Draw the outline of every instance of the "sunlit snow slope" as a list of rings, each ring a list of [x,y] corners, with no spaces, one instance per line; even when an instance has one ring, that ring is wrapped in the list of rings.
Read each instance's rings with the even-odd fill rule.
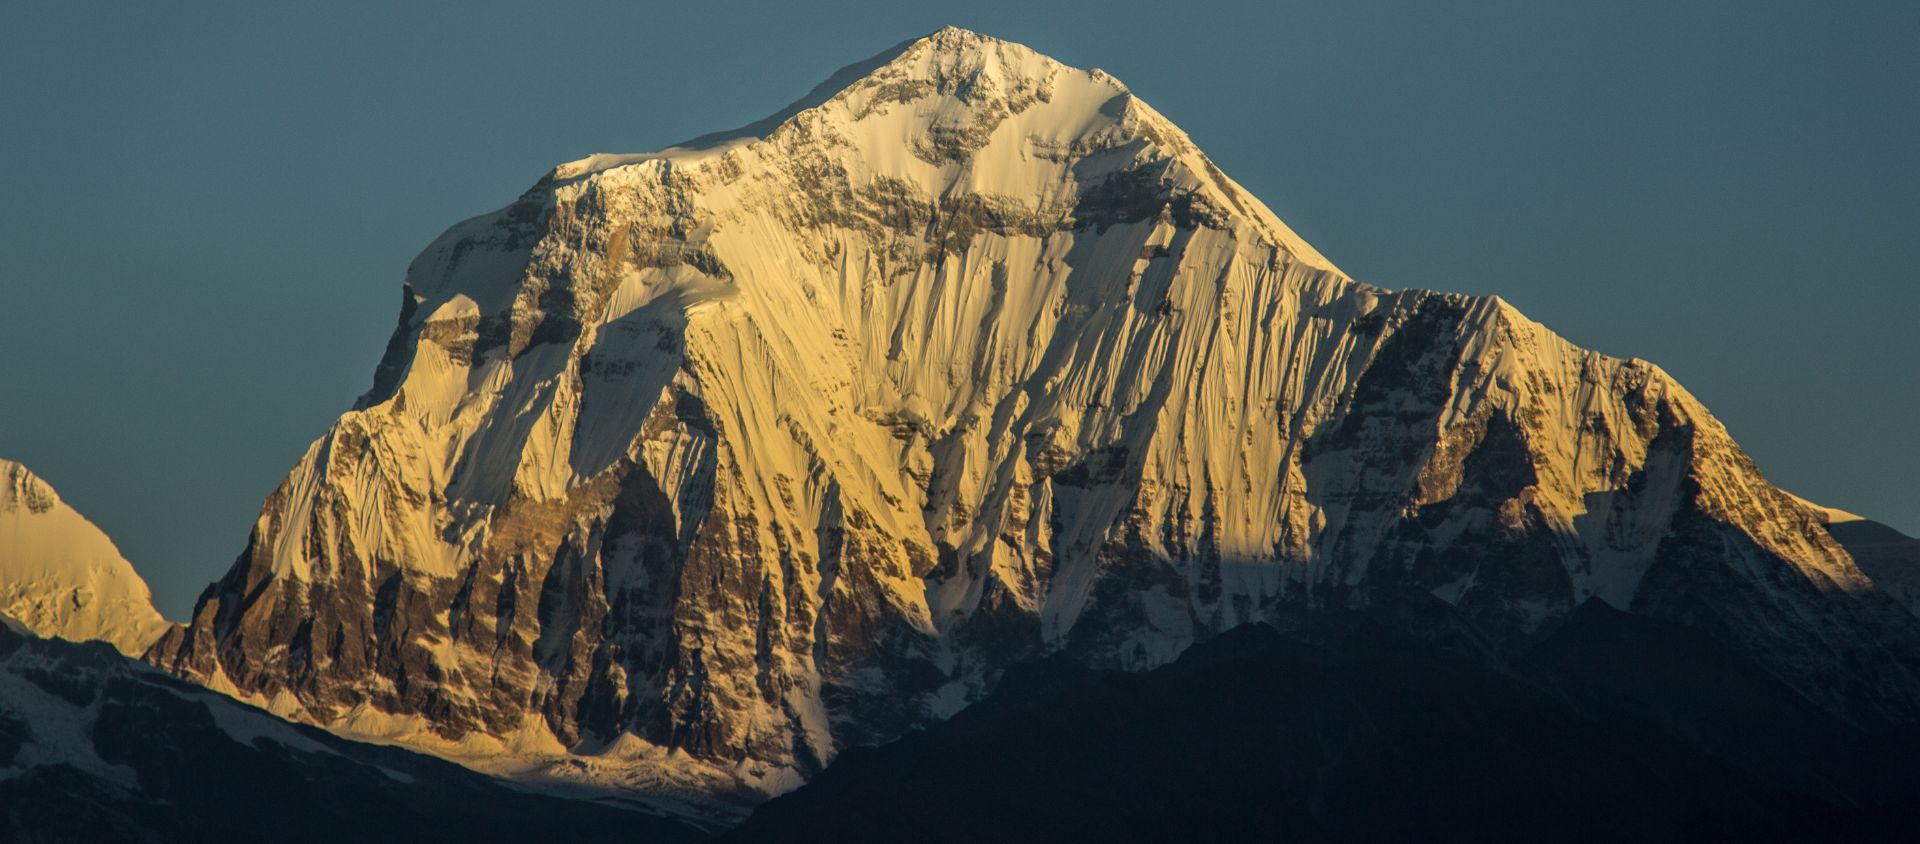
[[[38,635],[78,641],[97,639],[108,641],[123,652],[137,656],[158,638],[168,625],[152,605],[149,588],[103,532],[59,498],[53,488],[21,464],[0,459],[0,615],[11,617]]]
[[[1024,47],[949,28],[853,67],[781,118],[656,154],[594,156],[558,167],[508,208],[454,226],[410,267],[400,323],[369,393],[312,447],[266,504],[244,556],[149,658],[178,672],[318,723],[466,756],[578,757],[567,770],[634,771],[700,789],[790,786],[850,744],[894,736],[976,700],[1008,661],[1066,649],[1102,666],[1151,667],[1231,625],[1417,593],[1449,603],[1493,644],[1529,641],[1591,598],[1720,636],[1843,717],[1912,719],[1919,687],[1913,616],[1878,591],[1823,529],[1824,515],[1769,485],[1709,412],[1654,365],[1579,350],[1498,300],[1353,283],[1212,164],[1183,133],[1104,73],[1065,67]]]

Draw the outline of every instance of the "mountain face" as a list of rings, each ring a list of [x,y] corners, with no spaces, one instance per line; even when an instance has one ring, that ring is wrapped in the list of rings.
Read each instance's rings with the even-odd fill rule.
[[[1838,518],[1830,516],[1827,526],[1828,533],[1845,548],[1862,571],[1882,590],[1902,601],[1914,613],[1920,616],[1920,539],[1909,537],[1889,526],[1841,512]]]
[[[1911,613],[1877,588],[1826,530],[1823,512],[1772,487],[1706,409],[1656,366],[1577,349],[1497,299],[1377,288],[1350,280],[1209,161],[1183,133],[1105,73],[1068,68],[1022,47],[949,28],[848,69],[780,116],[655,154],[594,156],[558,167],[506,209],[455,225],[410,266],[398,325],[368,394],[309,449],[265,505],[246,550],[147,659],[181,675],[349,735],[373,735],[489,766],[707,794],[789,788],[846,749],[946,717],[985,694],[1006,664],[1058,652],[1106,668],[1150,669],[1222,630],[1423,595],[1443,600],[1493,648],[1528,648],[1589,600],[1698,631],[1752,660],[1834,718],[1859,723],[1912,721],[1920,709],[1920,639]]]
[[[981,841],[1704,841],[1909,840],[1919,817],[1909,791],[1916,769],[1913,738],[1861,732],[1831,722],[1776,679],[1702,636],[1590,600],[1542,642],[1510,662],[1463,656],[1399,631],[1405,624],[1378,611],[1329,613],[1287,633],[1253,622],[1193,647],[1169,665],[1142,674],[1092,671],[1063,656],[1011,668],[994,693],[951,719],[878,748],[850,749],[807,785],[760,805],[725,841],[954,842]],[[1448,612],[1426,608],[1414,614],[1443,620]]]
[[[14,619],[36,634],[78,641],[104,639],[126,654],[138,656],[169,627],[152,604],[149,588],[103,532],[60,499],[52,487],[19,463],[0,459],[0,614]]]
[[[0,625],[0,838],[10,841],[471,841],[547,835],[586,841],[692,841],[701,836],[691,827],[636,811],[519,791],[449,763],[396,749],[355,744],[314,728],[295,725],[120,656],[104,645],[45,640]]]

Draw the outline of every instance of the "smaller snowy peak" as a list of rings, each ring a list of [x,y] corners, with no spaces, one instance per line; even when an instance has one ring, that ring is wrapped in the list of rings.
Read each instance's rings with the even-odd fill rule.
[[[105,640],[129,655],[138,655],[166,629],[167,623],[152,606],[149,588],[103,532],[60,499],[53,487],[19,463],[0,459],[0,612],[37,635],[80,641]]]

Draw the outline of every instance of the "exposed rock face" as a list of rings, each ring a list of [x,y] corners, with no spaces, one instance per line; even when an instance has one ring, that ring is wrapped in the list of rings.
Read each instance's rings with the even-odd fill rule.
[[[0,459],[0,614],[14,619],[37,635],[79,641],[106,640],[124,653],[138,656],[169,627],[152,604],[149,588],[104,533],[62,500],[52,487],[21,464]]]
[[[1709,412],[1655,366],[1577,349],[1496,299],[1380,289],[1351,281],[1218,170],[1182,133],[1105,73],[1068,68],[1024,48],[948,28],[848,71],[782,119],[653,155],[593,157],[559,167],[507,209],[454,226],[411,266],[399,324],[369,394],[310,449],[267,503],[246,552],[148,659],[172,670],[347,732],[410,723],[407,742],[456,749],[488,736],[530,752],[635,759],[663,747],[767,789],[813,773],[842,747],[895,735],[980,697],[1007,661],[1067,650],[1103,667],[1150,668],[1223,628],[1415,590],[1439,595],[1497,643],[1530,641],[1589,598],[1708,631],[1847,718],[1912,719],[1919,685],[1912,616],[1863,577],[1811,508],[1770,486]]]

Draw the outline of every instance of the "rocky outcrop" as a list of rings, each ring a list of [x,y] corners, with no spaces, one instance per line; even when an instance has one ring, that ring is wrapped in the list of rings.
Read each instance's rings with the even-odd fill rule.
[[[1008,662],[1064,650],[1100,667],[1151,668],[1221,630],[1423,591],[1450,603],[1495,648],[1530,643],[1588,598],[1711,633],[1845,719],[1912,720],[1920,696],[1912,616],[1865,579],[1811,507],[1771,487],[1701,404],[1653,365],[1579,350],[1496,299],[1380,289],[1351,281],[1215,167],[1183,134],[1105,73],[1067,68],[1025,48],[950,28],[867,62],[775,121],[651,155],[592,157],[558,167],[507,209],[456,225],[410,267],[401,318],[370,392],[315,443],[267,502],[244,554],[147,658],[167,669],[346,733],[371,731],[444,753],[545,759],[543,770],[655,787],[781,789],[818,770],[840,750],[949,715],[985,693]]]

